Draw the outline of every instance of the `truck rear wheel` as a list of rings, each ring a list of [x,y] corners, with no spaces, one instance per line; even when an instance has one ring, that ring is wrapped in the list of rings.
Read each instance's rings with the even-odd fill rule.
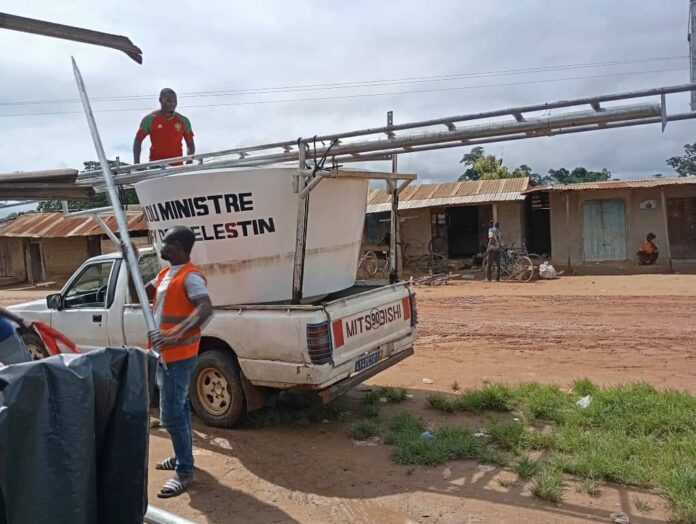
[[[35,333],[31,331],[28,331],[21,334],[21,337],[33,360],[38,360],[50,356],[41,338]]]
[[[190,389],[190,396],[193,410],[208,426],[229,428],[236,424],[244,411],[244,399],[239,370],[238,366],[230,350],[218,349],[206,351],[199,355],[192,377]]]

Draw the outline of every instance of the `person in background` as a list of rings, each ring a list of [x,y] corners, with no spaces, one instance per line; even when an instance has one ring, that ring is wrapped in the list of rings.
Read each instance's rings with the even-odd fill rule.
[[[498,221],[488,230],[488,243],[486,251],[487,264],[485,281],[490,283],[492,274],[492,267],[495,262],[497,268],[496,281],[500,282],[501,273],[500,260],[501,262],[502,236]]]
[[[638,252],[637,253],[638,261],[640,265],[654,265],[659,255],[659,249],[655,242],[656,236],[654,233],[650,232],[646,237],[646,241],[641,244]]]
[[[32,357],[21,337],[18,330],[28,330],[30,326],[22,319],[4,308],[0,308],[0,366],[15,364],[32,361]]]
[[[161,106],[160,110],[155,111],[144,117],[136,134],[133,145],[134,164],[140,164],[141,149],[143,140],[149,135],[151,143],[149,161],[155,161],[183,156],[182,149],[182,140],[186,141],[187,155],[195,154],[194,136],[190,122],[188,118],[175,111],[177,106],[177,95],[171,88],[164,88],[160,93],[159,99]],[[180,165],[180,163],[175,163],[171,165]]]
[[[162,269],[154,281],[146,285],[147,297],[154,300],[154,318],[161,331],[161,357],[156,369],[156,381],[160,395],[160,422],[169,433],[173,444],[174,455],[157,464],[155,469],[175,471],[175,475],[161,487],[158,497],[167,498],[177,496],[184,492],[193,482],[194,462],[192,451],[191,416],[189,401],[189,386],[199,350],[201,330],[213,314],[212,306],[207,287],[207,282],[201,270],[191,262],[190,255],[195,242],[195,235],[188,227],[176,226],[166,233],[160,253],[162,259],[171,265]],[[137,297],[131,280],[131,297]]]

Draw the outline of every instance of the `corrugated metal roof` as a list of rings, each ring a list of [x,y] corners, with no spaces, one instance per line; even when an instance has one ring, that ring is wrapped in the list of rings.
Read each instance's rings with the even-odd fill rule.
[[[7,173],[0,173],[0,198],[7,199],[36,201],[40,200],[62,200],[66,199],[73,200],[90,199],[94,194],[93,188],[76,186],[75,180],[79,171],[72,169],[57,169],[53,170],[30,171]]]
[[[530,193],[542,191],[562,191],[595,190],[625,189],[636,188],[649,188],[665,186],[696,184],[696,176],[691,176],[687,177],[674,177],[660,178],[615,180],[610,181],[568,184],[559,184],[533,187],[523,192]]]
[[[79,237],[83,236],[102,235],[103,233],[99,226],[95,223],[91,217],[86,216],[66,218],[62,212],[34,212],[20,215],[0,227],[0,237],[54,238]],[[126,212],[128,220],[129,231],[138,231],[147,230],[147,223],[141,210],[130,210]],[[114,215],[101,215],[102,219],[113,232],[119,230]]]
[[[511,178],[506,179],[470,181],[434,184],[411,184],[402,192],[399,198],[399,210],[434,207],[524,200],[523,192],[529,187],[529,178]],[[374,189],[368,194],[367,213],[374,213],[387,211],[391,210],[391,197],[385,189]]]

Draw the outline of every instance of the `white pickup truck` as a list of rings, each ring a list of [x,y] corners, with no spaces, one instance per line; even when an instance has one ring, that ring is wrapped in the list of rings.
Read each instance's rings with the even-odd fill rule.
[[[210,426],[232,427],[243,413],[263,407],[274,392],[295,388],[317,390],[326,402],[412,354],[417,316],[415,294],[404,282],[390,285],[359,285],[323,298],[320,302],[303,305],[281,303],[216,307],[214,316],[203,332],[199,357],[193,375],[190,392],[194,411]],[[68,336],[82,352],[103,347],[146,347],[146,330],[140,306],[132,303],[128,288],[126,265],[120,253],[91,257],[70,278],[60,293],[49,295],[47,299],[13,306],[9,309],[27,319],[44,322]],[[139,264],[144,281],[152,280],[159,270],[159,259],[153,250],[143,250]],[[30,335],[25,341],[34,354],[47,354],[39,338]]]

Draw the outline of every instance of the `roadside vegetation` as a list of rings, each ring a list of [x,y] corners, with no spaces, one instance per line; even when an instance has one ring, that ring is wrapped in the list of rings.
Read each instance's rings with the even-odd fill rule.
[[[465,421],[431,428],[423,420],[406,410],[391,417],[383,416],[381,410],[385,405],[401,403],[411,397],[404,388],[377,387],[367,391],[356,405],[346,406],[343,401],[324,405],[301,398],[247,416],[247,424],[254,426],[282,424],[304,427],[308,424],[333,421],[350,424],[349,435],[355,441],[381,441],[391,447],[391,457],[397,464],[436,466],[455,460],[471,459],[508,468],[527,481],[534,496],[552,503],[562,502],[565,475],[575,476],[575,490],[597,498],[606,482],[655,490],[670,501],[673,513],[671,523],[696,524],[696,398],[685,392],[657,389],[642,383],[601,388],[586,379],[574,382],[571,393],[557,387],[534,384],[511,386],[492,384],[454,394],[432,394],[427,399],[427,406],[440,412],[484,415],[484,428],[462,427]],[[634,503],[638,511],[647,512],[652,508],[645,502],[637,498]]]
[[[574,475],[580,479],[579,490],[598,497],[604,481],[644,488],[656,488],[672,503],[674,523],[696,523],[696,398],[685,392],[666,390],[659,391],[646,384],[637,384],[600,388],[588,380],[575,381],[571,394],[561,391],[558,387],[528,384],[513,387],[495,384],[464,392],[456,396],[435,394],[428,397],[429,407],[445,412],[507,412],[514,416],[513,420],[495,420],[488,425],[486,438],[480,440],[471,458],[508,464],[523,478],[533,478],[532,493],[539,498],[553,502],[561,500],[563,473]],[[433,453],[428,449],[405,455],[401,445],[393,453],[395,461],[402,462],[406,455],[413,463],[434,464]],[[526,453],[537,448],[546,451],[537,465]],[[466,430],[447,428],[445,433],[458,432],[460,439],[467,439]],[[420,444],[423,448],[438,447],[436,439]],[[589,395],[589,405],[582,407],[581,399]]]

